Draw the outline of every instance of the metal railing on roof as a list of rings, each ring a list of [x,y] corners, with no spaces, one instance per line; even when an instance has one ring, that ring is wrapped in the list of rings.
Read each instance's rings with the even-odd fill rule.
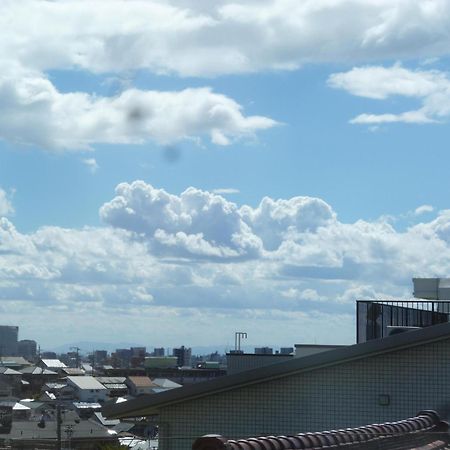
[[[356,302],[357,332],[357,342],[360,343],[368,340],[382,338],[387,336],[392,332],[391,327],[425,327],[448,322],[450,321],[450,301],[426,300],[415,299],[413,300],[390,300],[359,300]]]

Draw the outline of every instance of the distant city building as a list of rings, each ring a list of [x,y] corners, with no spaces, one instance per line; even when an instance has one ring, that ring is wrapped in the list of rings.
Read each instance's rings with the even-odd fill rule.
[[[55,352],[47,351],[43,352],[42,351],[40,355],[41,359],[57,359],[57,356]]]
[[[164,347],[160,348],[154,348],[154,350],[152,356],[158,357],[162,357],[165,356],[165,351]]]
[[[131,356],[134,357],[145,358],[146,354],[146,347],[132,347],[130,348],[131,352]]]
[[[108,354],[106,350],[96,350],[94,353],[94,359],[93,364],[96,366],[104,364],[108,357]]]
[[[281,347],[280,350],[280,354],[287,355],[292,354],[294,352],[294,348],[292,347]]]
[[[254,349],[254,353],[257,354],[265,355],[269,355],[273,354],[273,348],[267,347],[259,347]]]
[[[131,349],[116,349],[112,356],[113,361],[113,365],[117,367],[125,368],[130,366],[130,364],[132,353]]]
[[[173,351],[173,356],[177,357],[177,365],[180,367],[191,366],[191,348],[188,348],[183,345],[179,348],[174,348]]]
[[[131,356],[130,363],[131,367],[142,367],[146,356],[146,347],[132,347],[130,348],[131,352]]]
[[[28,360],[32,360],[31,361],[35,359],[37,354],[37,345],[36,341],[32,340],[20,340],[18,343],[18,356],[21,356]]]
[[[162,356],[155,356],[153,357],[146,357],[144,361],[144,367],[151,369],[157,369],[176,368],[178,361],[178,357]]]
[[[10,326],[2,325],[0,328],[0,356],[18,356],[18,336],[19,326]]]

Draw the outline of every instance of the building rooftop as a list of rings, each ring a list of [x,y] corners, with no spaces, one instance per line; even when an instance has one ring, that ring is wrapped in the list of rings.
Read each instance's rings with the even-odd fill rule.
[[[262,383],[269,380],[279,379],[296,374],[321,368],[327,366],[332,366],[368,357],[377,354],[389,353],[400,349],[417,346],[450,338],[450,323],[446,323],[391,336],[382,339],[372,340],[366,342],[298,358],[293,358],[288,361],[277,363],[260,368],[217,378],[197,384],[183,386],[182,388],[167,390],[156,395],[139,397],[122,404],[104,404],[103,415],[112,418],[119,418],[143,416],[158,413],[162,407],[181,403],[196,398],[208,396],[216,392],[232,390],[245,386]]]
[[[46,367],[53,368],[65,368],[67,367],[66,364],[65,364],[58,359],[41,359],[41,361]]]
[[[155,385],[149,377],[143,376],[129,376],[128,379],[135,387],[157,387],[159,386]]]
[[[78,388],[84,390],[106,390],[105,386],[98,381],[92,376],[70,376],[66,379]]]
[[[166,378],[155,378],[151,381],[153,381],[153,383],[159,387],[166,389],[180,388],[183,385],[174,382]]]
[[[67,367],[62,369],[62,372],[65,374],[73,376],[82,376],[85,374],[84,370],[77,368],[73,368]]]
[[[0,365],[3,366],[11,367],[26,366],[30,366],[31,364],[29,361],[24,358],[20,356],[2,356],[4,357],[0,357]]]
[[[37,375],[58,375],[58,373],[48,369],[35,366],[31,366],[27,367],[23,367],[25,368],[19,370],[23,374],[27,374],[39,376]]]
[[[0,374],[3,375],[17,375],[21,376],[22,374],[22,373],[13,369],[6,367],[0,367]]]

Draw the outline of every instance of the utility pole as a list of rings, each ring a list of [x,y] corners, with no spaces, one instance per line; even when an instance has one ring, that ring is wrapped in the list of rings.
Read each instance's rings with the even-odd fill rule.
[[[62,448],[61,429],[62,422],[61,411],[61,403],[59,399],[58,400],[56,407],[56,411],[57,415],[56,419],[57,423],[57,450],[61,450]]]

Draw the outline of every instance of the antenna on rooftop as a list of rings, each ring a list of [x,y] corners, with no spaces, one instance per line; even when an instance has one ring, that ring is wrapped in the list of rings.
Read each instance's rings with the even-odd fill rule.
[[[236,352],[240,352],[241,350],[241,339],[247,339],[247,337],[248,337],[246,332],[235,332],[235,350]]]

